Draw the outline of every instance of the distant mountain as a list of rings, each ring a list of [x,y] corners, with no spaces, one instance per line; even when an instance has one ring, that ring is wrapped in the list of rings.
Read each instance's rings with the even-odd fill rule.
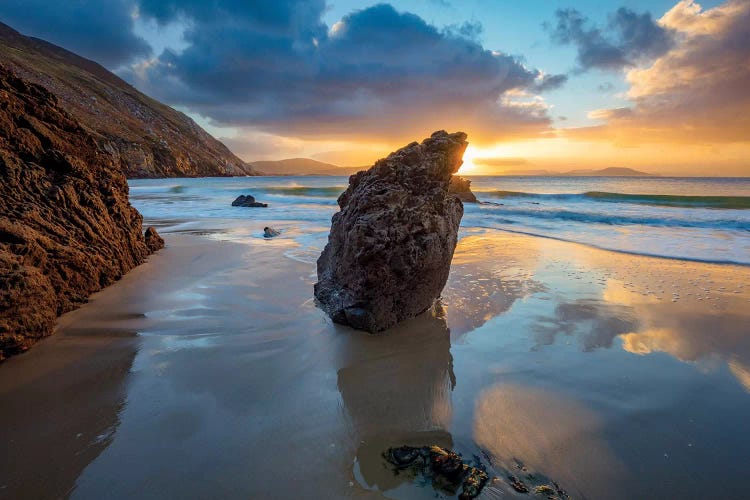
[[[504,171],[501,175],[508,176],[551,176],[560,175],[560,174],[548,170],[540,169],[533,170],[512,170]]]
[[[46,41],[23,35],[0,22],[0,61],[23,78],[44,87],[58,98],[60,106],[88,128],[106,150],[118,157],[126,176],[133,178],[255,175],[253,169],[235,155],[223,144],[207,133],[186,115],[145,95],[100,65]]]
[[[274,161],[255,161],[250,164],[257,172],[263,175],[281,175],[285,176],[300,175],[339,175],[347,176],[369,167],[343,167],[307,158],[292,158]]]
[[[610,167],[597,170],[589,169],[575,170],[558,174],[564,176],[591,176],[606,177],[651,176],[655,176],[652,174],[635,170],[630,168],[620,167]]]

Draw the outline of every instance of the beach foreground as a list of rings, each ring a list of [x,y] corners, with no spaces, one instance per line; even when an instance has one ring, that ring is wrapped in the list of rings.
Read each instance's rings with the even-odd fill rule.
[[[702,497],[741,497],[745,492],[746,453],[750,438],[745,431],[750,406],[750,268],[645,257],[593,249],[582,245],[497,231],[471,229],[459,241],[441,307],[377,336],[334,325],[313,303],[314,264],[289,258],[298,244],[290,239],[225,242],[193,235],[167,234],[167,247],[81,308],[59,318],[57,334],[0,367],[0,498],[147,498],[350,497],[433,498],[434,489],[389,472],[380,456],[389,446],[434,444],[449,447],[486,466],[494,479],[481,494],[485,499],[511,495],[510,474],[532,486],[556,482],[573,498]]]

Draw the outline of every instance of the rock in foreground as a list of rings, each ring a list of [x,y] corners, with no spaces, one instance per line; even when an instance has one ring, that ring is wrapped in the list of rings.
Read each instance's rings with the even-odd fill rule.
[[[37,340],[51,333],[57,316],[85,302],[90,294],[106,286],[143,261],[148,254],[164,245],[154,229],[148,229],[148,240],[142,233],[142,217],[128,202],[128,184],[123,174],[123,165],[98,142],[101,138],[85,128],[59,106],[56,97],[41,87],[19,78],[0,65],[0,359],[25,350]]]
[[[398,470],[411,469],[415,475],[421,475],[430,480],[435,487],[452,495],[458,494],[458,498],[462,500],[469,500],[477,497],[489,478],[484,470],[466,464],[460,455],[437,446],[421,447],[402,446],[397,448],[391,448],[384,453],[386,460]]]
[[[451,134],[439,130],[420,144],[414,142],[375,163],[369,170],[360,172],[350,177],[348,189],[337,199],[341,210],[333,216],[328,242],[317,262],[318,281],[315,285],[315,295],[320,305],[335,322],[372,332],[378,332],[427,310],[439,296],[446,282],[457,240],[457,231],[463,212],[461,200],[447,193],[451,177],[462,164],[462,157],[467,145],[466,134],[459,132]]]

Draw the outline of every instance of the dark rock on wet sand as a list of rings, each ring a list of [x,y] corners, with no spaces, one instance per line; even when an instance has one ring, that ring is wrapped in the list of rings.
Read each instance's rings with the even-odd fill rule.
[[[144,237],[146,245],[151,252],[155,252],[163,248],[165,244],[164,240],[160,236],[153,227],[148,227],[145,232]]]
[[[333,216],[328,242],[317,262],[318,281],[314,288],[319,304],[335,322],[372,332],[382,331],[401,321],[415,316],[431,307],[445,285],[457,239],[457,231],[463,212],[462,201],[447,192],[451,177],[462,164],[462,156],[468,144],[465,133],[438,131],[421,143],[414,142],[378,161],[368,170],[350,176],[348,189],[337,199],[341,210]]]
[[[265,203],[257,202],[253,196],[249,195],[241,195],[232,202],[231,206],[244,207],[266,207],[269,206]]]
[[[457,175],[453,175],[449,185],[449,193],[454,195],[460,199],[463,203],[477,203],[478,201],[476,197],[470,188],[471,181]]]
[[[390,448],[384,455],[387,461],[395,467],[396,471],[408,469],[431,480],[434,488],[453,494],[458,493],[459,499],[466,500],[477,497],[488,480],[488,476],[484,470],[465,464],[461,456],[451,451],[436,446],[426,447],[417,447],[403,446],[396,448]]]
[[[43,88],[19,78],[0,64],[0,359],[24,351],[41,338],[51,334],[57,316],[73,309],[85,302],[90,294],[110,284],[143,261],[149,253],[162,246],[163,242],[152,228],[144,237],[141,216],[128,202],[128,187],[120,160],[101,145],[99,136],[85,127],[60,107],[55,96]]]
[[[271,238],[281,235],[280,231],[270,227],[265,227],[264,230],[264,235],[263,233],[264,238]]]

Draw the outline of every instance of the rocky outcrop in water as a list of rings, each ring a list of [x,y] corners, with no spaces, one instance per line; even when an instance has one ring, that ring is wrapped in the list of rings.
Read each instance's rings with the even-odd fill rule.
[[[462,157],[467,145],[466,134],[459,132],[451,134],[439,130],[421,143],[414,142],[378,161],[369,169],[350,176],[348,189],[337,199],[341,210],[333,216],[328,242],[317,262],[318,281],[315,285],[315,295],[320,305],[335,322],[372,332],[378,332],[427,310],[440,294],[446,282],[457,239],[457,231],[463,212],[461,200],[447,193],[450,180],[462,163]]]
[[[99,145],[98,138],[61,108],[56,97],[42,87],[18,78],[5,67],[0,66],[0,359],[25,350],[36,341],[52,332],[56,317],[84,303],[90,294],[108,285],[145,259],[148,254],[163,246],[163,241],[152,228],[143,236],[141,215],[129,204],[127,183],[120,162]]]
[[[478,201],[476,197],[470,188],[471,182],[472,181],[454,174],[451,179],[448,192],[456,196],[464,203],[477,203]]]
[[[265,203],[257,202],[253,196],[249,195],[240,195],[233,201],[231,205],[237,207],[266,207],[269,206]]]

